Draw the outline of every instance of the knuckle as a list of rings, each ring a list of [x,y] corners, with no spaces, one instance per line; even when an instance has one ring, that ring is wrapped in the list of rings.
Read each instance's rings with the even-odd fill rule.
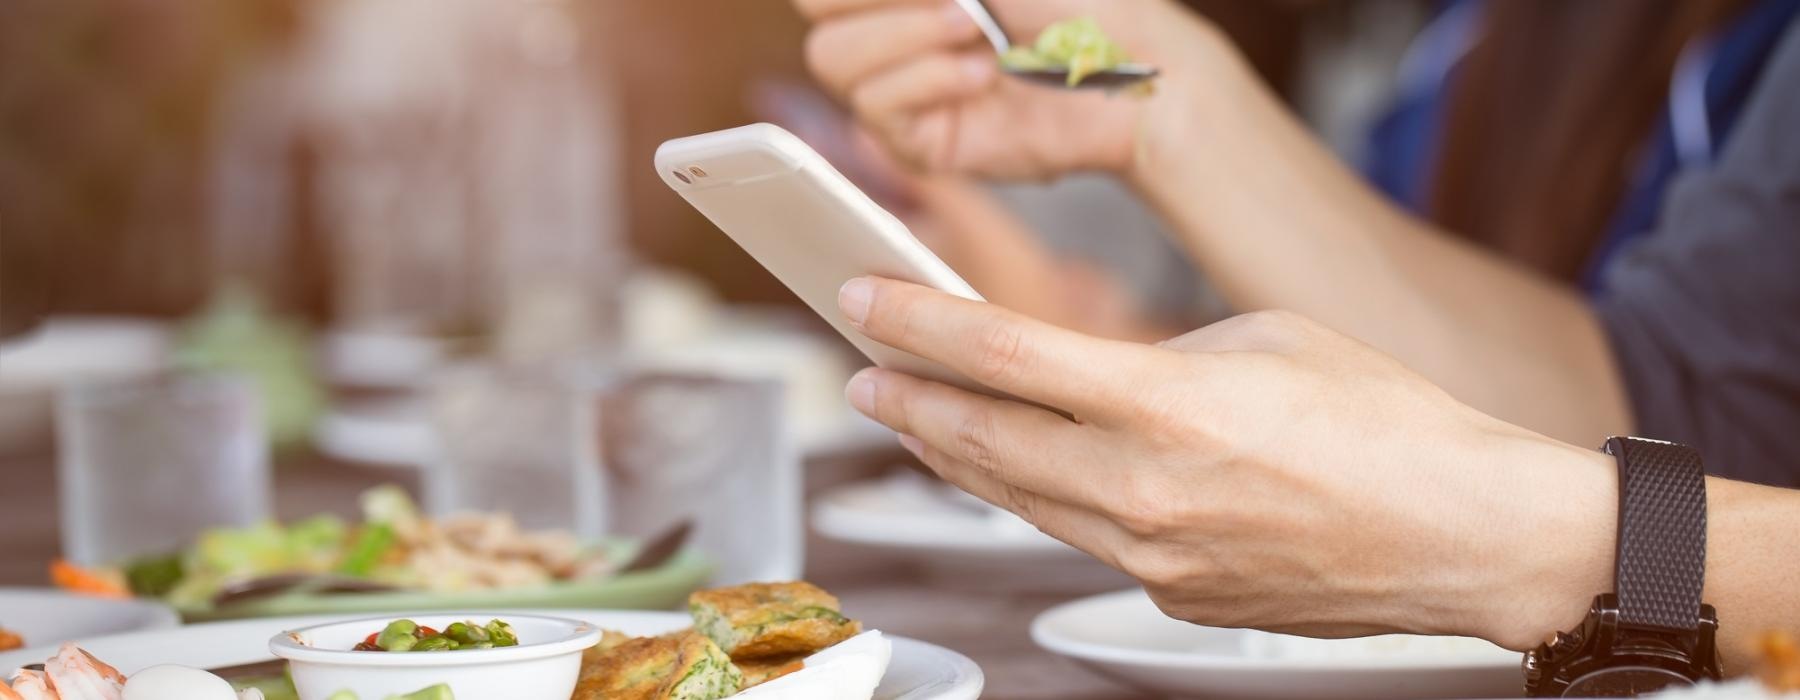
[[[1027,371],[1028,353],[1021,329],[1015,324],[1003,318],[996,318],[983,324],[977,331],[975,379],[991,384],[1020,376]]]
[[[1183,559],[1169,554],[1165,548],[1152,545],[1138,546],[1125,559],[1125,572],[1142,583],[1150,590],[1168,590],[1177,589],[1190,580],[1191,576]]]
[[[1133,535],[1143,538],[1155,538],[1168,532],[1171,520],[1166,496],[1155,489],[1143,485],[1141,479],[1132,478],[1127,480],[1122,490],[1123,495],[1111,504],[1109,515],[1120,527]]]
[[[983,411],[975,411],[966,416],[958,425],[954,434],[954,441],[965,460],[977,468],[989,472],[995,472],[1000,464],[996,444],[996,429],[991,415]]]

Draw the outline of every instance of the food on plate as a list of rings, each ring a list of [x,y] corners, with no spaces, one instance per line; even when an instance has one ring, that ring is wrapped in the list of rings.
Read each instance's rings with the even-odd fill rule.
[[[519,641],[511,625],[496,618],[484,625],[471,621],[451,623],[442,632],[407,619],[400,619],[387,624],[383,630],[370,634],[354,647],[355,651],[398,652],[452,651],[517,646]]]
[[[25,644],[22,636],[3,627],[0,627],[0,651],[8,651],[23,648]]]
[[[1774,692],[1800,693],[1800,641],[1794,636],[1783,632],[1771,631],[1759,638],[1758,643],[1760,658],[1757,675],[1765,687]]]
[[[454,696],[451,690],[447,685],[439,684],[411,693],[389,696],[384,700],[454,700]],[[340,691],[329,696],[326,700],[360,700],[359,696],[349,691]]]
[[[655,637],[634,638],[607,630],[598,644],[584,653],[580,678],[572,700],[648,699],[716,700],[810,671],[812,661],[859,633],[862,624],[843,615],[837,598],[807,582],[749,584],[697,592],[689,600],[695,627]],[[829,680],[824,698],[858,697],[858,690],[833,696]],[[860,678],[868,675],[866,667],[839,669]],[[878,671],[868,685],[871,693],[881,676]],[[884,671],[888,659],[883,652],[877,665]],[[796,681],[810,688],[814,680]]]
[[[1113,69],[1130,60],[1125,52],[1105,34],[1092,18],[1083,17],[1058,22],[1047,27],[1030,46],[1015,46],[1000,57],[1000,62],[1007,68],[1023,70],[1067,69],[1067,86],[1074,87],[1091,75]]]
[[[742,687],[747,689],[761,685],[779,678],[804,669],[805,653],[784,656],[750,659],[734,662],[742,674]]]
[[[583,666],[572,700],[716,700],[735,694],[741,686],[742,674],[723,651],[704,635],[687,631],[663,636],[630,639],[590,655],[584,653]]]
[[[781,583],[758,583],[696,592],[689,597],[689,608],[698,630],[710,638],[735,660],[739,660],[809,653],[852,637],[861,631],[860,623],[843,615],[837,598],[807,581]]]
[[[525,531],[507,514],[459,514],[435,519],[422,516],[406,492],[391,485],[365,491],[361,498],[363,523],[352,525],[327,514],[284,525],[268,522],[245,528],[222,528],[206,531],[187,551],[141,559],[117,568],[82,569],[63,562],[52,573],[60,586],[95,594],[134,594],[159,598],[181,608],[205,608],[228,586],[269,576],[295,574],[347,577],[407,590],[450,592],[527,588],[574,580],[593,580],[612,575],[617,565],[602,548],[585,546],[571,533],[560,531]]]
[[[20,669],[14,672],[9,683],[0,682],[0,700],[261,700],[261,693],[240,694],[222,679],[206,671],[176,666],[159,666],[146,669],[128,679],[117,670],[72,643],[65,643],[52,658],[46,660],[42,671]]]

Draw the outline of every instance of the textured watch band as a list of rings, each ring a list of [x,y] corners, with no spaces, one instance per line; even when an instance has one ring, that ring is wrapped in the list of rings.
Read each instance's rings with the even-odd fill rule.
[[[1706,497],[1703,465],[1697,453],[1686,446],[1637,438],[1619,437],[1608,439],[1604,451],[1618,460],[1620,489],[1620,515],[1617,541],[1616,588],[1621,623],[1675,630],[1695,630],[1699,622],[1705,566],[1706,534]]]

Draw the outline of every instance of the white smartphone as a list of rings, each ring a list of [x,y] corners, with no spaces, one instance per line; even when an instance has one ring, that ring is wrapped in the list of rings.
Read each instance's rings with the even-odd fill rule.
[[[845,282],[857,276],[874,275],[916,283],[979,302],[983,298],[920,241],[899,220],[868,197],[802,140],[778,126],[761,123],[666,141],[656,152],[655,162],[660,177],[879,366],[981,392],[993,392],[932,361],[869,339],[847,323],[837,305],[838,290]]]

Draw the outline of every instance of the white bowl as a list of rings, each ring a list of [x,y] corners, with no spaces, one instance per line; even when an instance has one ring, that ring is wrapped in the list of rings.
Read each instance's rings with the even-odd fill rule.
[[[318,625],[281,633],[269,639],[271,653],[287,660],[300,700],[325,700],[333,693],[347,689],[366,699],[408,693],[439,684],[448,684],[457,698],[506,698],[510,700],[568,700],[578,679],[582,651],[597,644],[601,633],[596,626],[578,620],[512,613],[394,615]],[[488,649],[429,652],[353,652],[354,645],[401,617],[440,630],[457,621],[501,619],[511,624],[520,641],[518,646]]]

